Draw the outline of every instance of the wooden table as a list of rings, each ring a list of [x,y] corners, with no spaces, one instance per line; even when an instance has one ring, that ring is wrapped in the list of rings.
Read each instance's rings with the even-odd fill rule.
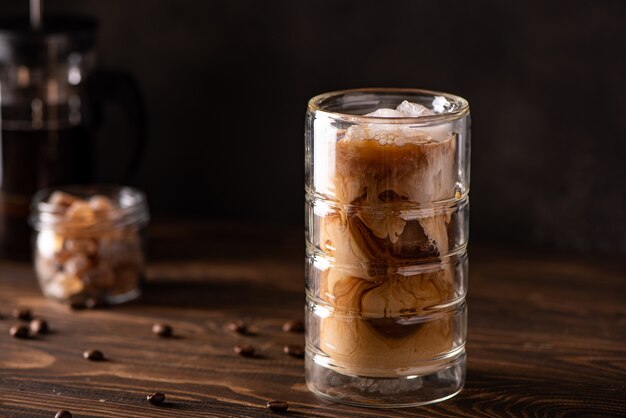
[[[280,326],[285,320],[303,317],[303,247],[301,230],[288,231],[233,224],[177,223],[160,223],[151,228],[152,251],[144,297],[139,301],[110,309],[74,312],[42,298],[29,265],[0,261],[0,349],[0,417],[53,417],[57,410],[68,409],[77,417],[146,417],[273,416],[264,408],[267,400],[278,399],[290,402],[289,416],[353,417],[406,416],[454,417],[459,416],[558,416],[573,411],[591,416],[626,415],[626,265],[621,261],[564,259],[477,248],[470,249],[469,331],[467,384],[460,395],[443,403],[424,407],[395,410],[360,409],[320,400],[304,387],[303,361],[283,354],[282,345],[303,342],[303,335],[283,333]],[[49,321],[54,333],[37,339],[19,340],[10,337],[7,330],[17,321],[7,316],[15,305],[27,306]],[[247,320],[254,335],[240,336],[222,327],[233,318]],[[169,323],[175,328],[175,338],[161,339],[152,334],[151,325],[159,320]],[[260,354],[257,358],[243,358],[233,353],[233,345],[240,342],[252,343]],[[91,348],[101,349],[110,361],[96,363],[83,360],[82,351]],[[155,390],[165,393],[168,401],[161,407],[151,406],[145,396]]]

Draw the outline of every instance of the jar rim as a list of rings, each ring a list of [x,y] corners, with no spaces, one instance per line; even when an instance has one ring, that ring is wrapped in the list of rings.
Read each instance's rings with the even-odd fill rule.
[[[53,193],[58,191],[69,194],[80,199],[87,199],[95,195],[103,195],[114,201],[119,207],[115,218],[94,222],[88,229],[97,229],[107,227],[135,224],[145,226],[149,220],[147,201],[144,192],[132,187],[107,184],[89,184],[85,185],[68,185],[46,188],[38,191],[33,197],[31,203],[29,222],[34,229],[38,230],[62,225],[65,220],[63,212],[59,212],[59,207],[46,202]]]
[[[315,112],[324,114],[332,118],[358,123],[383,124],[400,124],[433,125],[451,121],[461,118],[469,113],[469,104],[467,100],[457,95],[443,92],[413,88],[402,88],[375,87],[371,88],[361,88],[333,91],[316,95],[308,101],[308,112]],[[328,105],[330,100],[346,97],[353,97],[353,103],[357,103],[359,97],[363,100],[377,96],[381,97],[386,95],[411,96],[433,97],[442,96],[452,105],[450,110],[432,115],[393,117],[369,116],[348,113],[332,109]]]

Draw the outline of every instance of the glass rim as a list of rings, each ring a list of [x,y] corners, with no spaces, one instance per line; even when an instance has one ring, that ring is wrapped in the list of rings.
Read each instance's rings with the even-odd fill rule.
[[[49,204],[46,200],[53,192],[58,191],[70,194],[78,198],[84,198],[98,194],[111,198],[116,195],[120,197],[123,195],[130,196],[131,203],[126,206],[118,208],[118,213],[116,217],[111,219],[104,219],[93,223],[89,230],[102,228],[109,229],[113,226],[137,223],[141,228],[149,223],[149,216],[146,195],[140,190],[130,186],[110,184],[70,184],[42,189],[35,193],[31,200],[29,223],[36,230],[41,230],[47,228],[63,227],[65,218],[54,205]]]
[[[307,110],[310,112],[319,112],[334,118],[354,122],[377,124],[435,124],[452,121],[461,118],[469,113],[469,104],[467,100],[460,96],[444,92],[414,88],[370,87],[368,88],[358,88],[333,91],[320,94],[313,97],[308,101]],[[350,94],[354,93],[385,94],[410,94],[436,97],[437,96],[443,96],[449,101],[458,104],[458,107],[451,111],[432,115],[418,116],[388,117],[357,115],[345,113],[324,108],[322,102],[337,96]]]

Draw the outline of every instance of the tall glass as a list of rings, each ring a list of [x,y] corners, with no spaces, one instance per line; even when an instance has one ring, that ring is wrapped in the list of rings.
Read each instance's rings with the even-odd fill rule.
[[[306,244],[306,379],[309,389],[323,397],[344,403],[377,407],[395,407],[419,405],[445,400],[460,392],[465,380],[466,358],[465,352],[466,330],[467,252],[469,217],[470,119],[468,101],[450,94],[412,89],[359,89],[322,94],[311,99],[307,110],[305,140]],[[393,109],[409,109],[410,117]]]

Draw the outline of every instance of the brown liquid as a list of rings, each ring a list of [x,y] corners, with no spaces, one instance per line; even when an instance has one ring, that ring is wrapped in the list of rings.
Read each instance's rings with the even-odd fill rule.
[[[92,176],[92,143],[88,132],[84,127],[79,126],[55,130],[16,130],[2,129],[0,139],[0,256],[18,259],[28,259],[30,252],[30,230],[27,224],[31,197],[37,190],[56,185],[82,183],[90,181]]]
[[[408,337],[417,332],[423,325],[422,323],[415,323],[408,320],[402,320],[402,318],[394,317],[386,317],[384,318],[370,318],[366,320],[367,324],[375,331],[380,334],[385,338],[399,339]]]
[[[410,368],[448,352],[453,348],[456,330],[454,314],[446,312],[437,317],[425,317],[431,308],[450,301],[454,298],[456,273],[452,265],[441,262],[455,243],[449,241],[450,229],[457,229],[450,212],[430,204],[455,197],[455,162],[456,136],[452,135],[439,143],[420,137],[399,147],[373,139],[356,140],[346,137],[336,142],[334,175],[329,179],[336,209],[320,218],[320,241],[332,249],[331,255],[337,265],[331,265],[320,274],[321,296],[335,314],[324,316],[320,323],[320,347],[335,363],[353,374],[365,376],[382,376],[390,370]]]

